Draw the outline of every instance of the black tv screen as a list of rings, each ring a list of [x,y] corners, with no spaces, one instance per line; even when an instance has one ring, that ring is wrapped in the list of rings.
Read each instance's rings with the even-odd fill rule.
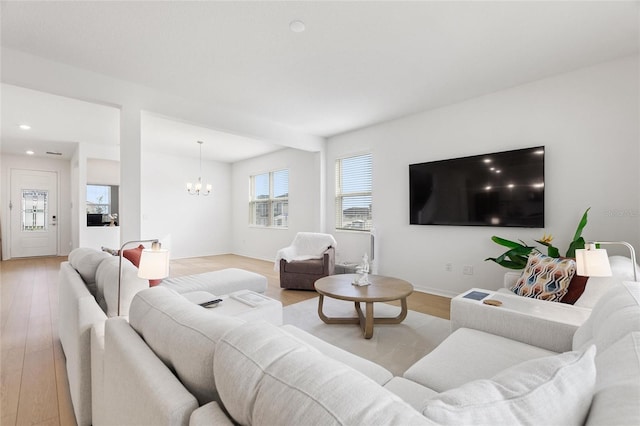
[[[425,225],[453,225],[544,228],[544,146],[530,148],[452,159],[414,164],[409,165],[410,199],[410,224]]]

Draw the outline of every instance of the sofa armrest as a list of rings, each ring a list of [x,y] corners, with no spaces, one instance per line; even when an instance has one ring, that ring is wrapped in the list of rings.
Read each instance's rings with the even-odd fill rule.
[[[563,352],[572,350],[573,335],[577,329],[590,315],[591,310],[570,305],[533,299],[510,294],[479,289],[471,290],[487,293],[486,299],[493,299],[502,302],[502,306],[494,306],[485,304],[479,301],[463,297],[466,293],[453,298],[451,304],[451,326],[452,332],[459,328],[467,328],[479,330],[511,339],[556,352]]]
[[[116,317],[107,320],[105,324],[104,379],[104,425],[136,425],[147,424],[172,426],[188,424],[189,418],[198,405],[196,398],[188,391],[171,371],[155,354],[124,318]]]
[[[91,424],[92,409],[91,401],[91,328],[96,323],[104,322],[107,317],[87,288],[77,272],[72,268],[68,262],[62,262],[59,272],[58,297],[58,332],[60,340],[66,359],[66,368],[71,398],[77,423],[82,426]]]
[[[521,272],[506,272],[504,276],[503,283],[503,287],[509,289],[514,286],[521,275]]]
[[[98,425],[105,424],[103,407],[104,399],[104,344],[105,320],[94,324],[91,330],[91,399],[92,403],[91,405],[92,425]]]

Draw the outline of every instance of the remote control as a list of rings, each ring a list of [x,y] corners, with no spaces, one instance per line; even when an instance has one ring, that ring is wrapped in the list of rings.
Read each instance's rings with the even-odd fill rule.
[[[199,305],[203,307],[207,307],[218,304],[218,303],[222,302],[222,299],[217,299],[213,300],[199,304]]]

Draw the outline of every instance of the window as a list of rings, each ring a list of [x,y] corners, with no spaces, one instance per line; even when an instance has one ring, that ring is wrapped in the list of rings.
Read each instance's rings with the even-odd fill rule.
[[[87,199],[86,203],[87,207],[87,213],[96,214],[110,214],[111,206],[111,187],[102,185],[87,185]]]
[[[365,154],[336,160],[336,229],[363,231],[370,231],[372,226],[372,154]]]
[[[250,212],[250,225],[269,227],[273,227],[288,228],[288,180],[289,174],[288,170],[280,170],[250,177],[250,204],[249,208]]]
[[[119,199],[119,187],[112,185],[96,185],[88,184],[86,188],[86,202],[87,226],[102,226],[109,223],[112,219],[116,225],[118,221]]]
[[[47,231],[48,228],[46,219],[48,215],[48,191],[44,190],[22,190],[22,200],[21,204],[22,222],[22,231],[30,232],[33,231]]]

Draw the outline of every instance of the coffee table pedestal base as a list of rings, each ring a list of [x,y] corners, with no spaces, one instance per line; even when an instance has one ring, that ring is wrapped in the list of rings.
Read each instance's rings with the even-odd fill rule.
[[[406,297],[400,299],[401,305],[401,311],[399,315],[395,317],[374,317],[374,311],[373,304],[376,302],[354,302],[355,307],[358,317],[329,317],[324,314],[323,310],[324,294],[319,294],[318,314],[322,321],[328,324],[359,324],[363,332],[365,339],[370,339],[373,335],[374,324],[400,324],[406,317],[408,311]],[[365,303],[365,312],[362,312],[361,303]]]

